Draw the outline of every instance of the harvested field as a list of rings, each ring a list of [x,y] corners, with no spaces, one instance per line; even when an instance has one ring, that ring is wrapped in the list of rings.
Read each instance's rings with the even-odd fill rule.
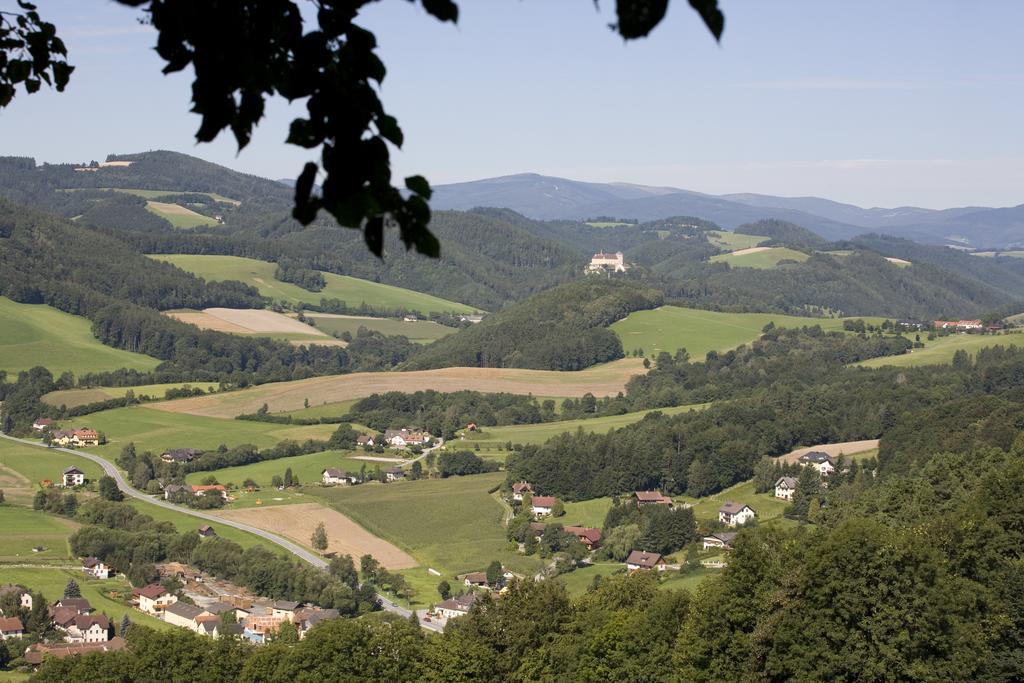
[[[267,336],[297,345],[315,344],[333,346],[347,346],[346,342],[330,336],[324,332],[288,316],[268,310],[253,309],[208,308],[201,311],[182,310],[178,311],[169,311],[164,314],[179,320],[206,329],[236,334]]]
[[[757,246],[736,250],[730,253],[733,256],[740,256],[762,252],[769,251],[772,247]]]
[[[328,540],[328,551],[351,555],[356,558],[369,553],[384,566],[392,570],[410,568],[418,565],[415,559],[394,545],[374,536],[341,513],[315,503],[300,504],[226,511],[215,513],[219,516],[246,523],[289,538],[307,547],[316,526],[321,521],[325,524]]]
[[[483,368],[467,367],[405,372],[355,373],[268,384],[240,391],[164,402],[151,406],[157,410],[225,418],[257,411],[265,402],[272,413],[302,409],[307,398],[312,405],[350,400],[388,391],[433,390],[448,392],[466,389],[489,393],[504,392],[525,395],[579,397],[589,392],[598,397],[613,396],[624,389],[630,377],[643,373],[642,359],[628,358],[575,372],[567,372],[498,368]]]
[[[796,462],[803,454],[812,451],[820,451],[832,456],[845,455],[852,455],[878,449],[879,445],[879,439],[871,440],[855,441],[820,445],[800,448],[780,457],[781,461],[788,463]]]
[[[210,225],[218,225],[216,220],[180,205],[172,203],[160,202],[150,200],[146,202],[146,209],[166,219],[176,228],[191,228]]]
[[[898,266],[909,266],[912,262],[904,259],[893,257],[885,257],[885,260],[889,262]]]
[[[238,334],[248,334],[250,331],[243,327],[228,322],[209,315],[202,311],[166,311],[165,315],[183,322],[195,325],[201,329]]]

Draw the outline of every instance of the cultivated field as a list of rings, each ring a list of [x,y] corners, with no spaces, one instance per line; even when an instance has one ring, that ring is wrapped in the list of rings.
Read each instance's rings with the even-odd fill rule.
[[[237,280],[256,287],[262,295],[284,302],[295,303],[319,304],[321,298],[338,299],[350,306],[358,306],[362,303],[381,308],[418,310],[424,313],[439,312],[472,313],[472,307],[402,288],[324,272],[326,286],[321,292],[311,292],[292,284],[275,280],[276,264],[257,260],[230,256],[192,255],[152,255],[151,258],[166,261],[209,281],[228,280]]]
[[[727,263],[732,267],[741,267],[767,269],[775,268],[782,260],[805,261],[810,257],[806,254],[786,247],[779,247],[763,248],[753,247],[711,257],[710,261]]]
[[[229,333],[259,336],[265,336],[290,342],[294,344],[312,344],[334,346],[347,346],[346,342],[335,338],[312,326],[303,323],[294,318],[270,310],[252,309],[207,308],[201,311],[190,310],[168,311],[164,314],[201,328]]]
[[[488,492],[505,478],[502,472],[480,475],[402,482],[387,485],[371,484],[341,488],[311,488],[309,493],[322,499],[373,533],[408,551],[425,567],[433,568],[448,576],[463,572],[484,569],[491,560],[497,559],[515,571],[531,574],[540,568],[539,560],[510,551],[502,524],[506,509]]]
[[[70,408],[111,399],[123,397],[128,391],[132,391],[136,396],[149,396],[153,398],[163,398],[169,389],[188,387],[201,389],[205,391],[217,390],[219,384],[215,382],[187,382],[185,383],[172,383],[156,384],[126,387],[101,387],[60,390],[45,394],[42,398],[43,402],[55,406],[63,405]]]
[[[374,463],[350,459],[356,453],[345,451],[325,451],[310,454],[259,462],[246,465],[221,469],[213,472],[195,472],[186,476],[186,481],[191,484],[198,484],[207,476],[214,474],[221,483],[232,482],[239,486],[247,479],[251,479],[264,488],[270,487],[273,476],[282,476],[286,468],[290,468],[302,484],[313,485],[320,482],[323,469],[330,467],[335,467],[358,473],[364,464],[371,473],[375,467]],[[264,491],[264,499],[278,494]]]
[[[706,408],[708,404],[689,405],[633,412],[620,415],[534,424],[491,427],[485,427],[479,432],[464,432],[464,439],[453,443],[453,447],[460,448],[463,443],[467,445],[479,443],[483,447],[508,443],[537,444],[542,443],[553,437],[566,432],[574,433],[579,429],[589,432],[597,432],[604,433],[612,429],[617,429],[642,420],[649,412],[661,412],[667,415],[673,415],[692,410],[700,410]]]
[[[55,376],[65,371],[71,371],[77,374],[107,371],[126,368],[144,371],[154,369],[160,361],[145,355],[119,350],[103,345],[92,335],[90,322],[85,318],[68,314],[42,304],[21,304],[0,296],[0,369],[12,374],[40,365],[47,367]]]
[[[227,510],[215,513],[219,516],[249,524],[286,537],[305,546],[309,546],[311,537],[318,523],[324,522],[328,539],[328,551],[352,555],[355,559],[365,554],[370,554],[388,569],[405,569],[418,565],[415,559],[392,544],[374,536],[344,515],[334,510],[315,503],[237,510]],[[365,488],[378,488],[366,484]]]
[[[86,425],[106,433],[108,445],[87,449],[110,459],[115,458],[125,444],[133,441],[138,451],[161,452],[166,449],[191,447],[206,450],[214,450],[221,444],[231,447],[250,443],[260,448],[270,447],[286,439],[301,441],[311,438],[327,439],[338,425],[321,425],[299,426],[195,416],[153,409],[157,404],[134,406],[103,411],[70,421],[65,426]]]
[[[153,213],[167,220],[175,228],[187,229],[204,226],[217,225],[219,221],[199,213],[178,204],[172,203],[159,202],[150,200],[146,202],[146,208]]]
[[[925,348],[912,349],[910,353],[897,356],[874,358],[857,364],[864,367],[881,367],[885,366],[904,367],[912,367],[950,363],[957,350],[964,350],[973,356],[979,349],[1000,345],[1005,347],[1013,345],[1024,346],[1024,337],[1018,331],[1005,334],[992,335],[954,334],[928,341],[923,333],[921,337]]]
[[[501,392],[579,397],[588,392],[600,397],[614,395],[623,390],[629,378],[644,371],[641,359],[628,358],[575,372],[567,372],[498,368],[450,368],[423,371],[397,372],[356,373],[269,384],[245,390],[159,403],[151,407],[157,410],[215,417],[233,417],[239,414],[256,412],[265,402],[271,412],[297,411],[303,407],[305,398],[313,405],[362,398],[378,392],[434,389],[448,392],[466,389],[484,392]]]
[[[425,320],[414,322],[405,322],[401,320],[356,316],[348,316],[329,314],[306,314],[307,318],[315,321],[317,328],[329,334],[347,332],[354,336],[360,327],[379,332],[386,335],[404,335],[412,341],[420,343],[429,343],[455,332],[454,328],[444,326],[434,322]]]
[[[795,462],[803,455],[811,451],[819,451],[834,456],[844,455],[849,456],[854,456],[858,459],[870,457],[877,454],[879,440],[867,440],[818,445],[796,449],[778,458],[783,462],[790,463]]]
[[[685,348],[693,359],[701,360],[712,350],[722,352],[753,341],[759,337],[764,326],[771,322],[778,327],[798,327],[818,325],[827,330],[843,330],[843,318],[813,318],[761,313],[726,313],[669,306],[664,306],[653,310],[637,311],[612,325],[610,329],[618,335],[627,351],[641,347],[648,355],[662,351],[673,353],[680,348]],[[883,318],[864,317],[865,322],[879,324]]]
[[[79,525],[70,520],[36,511],[29,508],[10,505],[0,505],[0,563],[43,563],[57,561],[69,561],[71,557],[69,546],[67,541],[68,537]],[[39,552],[33,552],[32,547],[41,546],[46,549]]]
[[[705,233],[710,243],[723,249],[727,249],[731,251],[745,249],[757,246],[770,238],[764,236],[748,235],[724,231],[708,231]]]

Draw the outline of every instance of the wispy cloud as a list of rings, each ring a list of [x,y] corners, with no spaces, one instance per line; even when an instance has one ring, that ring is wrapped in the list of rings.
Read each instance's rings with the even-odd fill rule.
[[[936,85],[918,81],[896,80],[871,80],[820,78],[805,78],[801,79],[754,81],[734,84],[734,87],[750,89],[775,90],[821,90],[844,91],[882,90],[908,90],[934,87]]]

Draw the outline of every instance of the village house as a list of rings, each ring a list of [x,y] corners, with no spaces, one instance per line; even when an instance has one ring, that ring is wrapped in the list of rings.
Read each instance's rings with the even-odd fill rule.
[[[300,639],[304,638],[310,630],[321,622],[340,618],[340,612],[336,609],[307,608],[297,612],[293,620],[297,627]]]
[[[195,630],[197,634],[216,639],[220,636],[225,627],[220,616],[205,614],[207,615],[201,615],[195,619]]]
[[[335,468],[327,468],[322,471],[322,478],[323,484],[328,486],[335,485],[349,485],[358,483],[358,477],[343,470]]]
[[[271,607],[271,617],[284,619],[290,621],[294,620],[296,611],[300,606],[300,602],[282,600],[278,600],[273,603]]]
[[[256,644],[262,644],[266,643],[268,639],[278,632],[281,624],[286,621],[290,621],[290,619],[279,617],[260,615],[250,615],[243,620],[242,625],[243,626],[242,637],[247,639]]]
[[[733,544],[737,534],[736,532],[716,532],[703,537],[702,545],[704,550],[717,549],[732,549]]]
[[[405,478],[406,474],[402,468],[396,467],[393,467],[383,470],[387,482],[393,482]]]
[[[399,430],[390,429],[385,431],[384,437],[384,441],[393,448],[404,448],[410,446],[423,446],[429,443],[433,437],[428,433],[404,428]]]
[[[0,639],[5,641],[9,639],[22,637],[24,634],[24,627],[19,617],[0,617]]]
[[[673,502],[671,498],[663,495],[660,491],[655,490],[653,491],[634,491],[634,498],[638,508],[648,505],[665,505],[671,508],[673,506]]]
[[[20,585],[14,584],[6,584],[0,587],[0,597],[6,597],[14,593],[21,607],[31,611],[33,606],[33,600],[31,594],[27,589]]]
[[[531,512],[536,517],[546,516],[551,515],[558,498],[550,496],[533,496],[531,500]]]
[[[161,453],[160,457],[162,461],[169,463],[175,463],[182,464],[189,463],[197,457],[202,454],[202,451],[190,448],[180,448],[178,449],[170,449]]]
[[[62,471],[62,486],[67,488],[84,485],[86,480],[84,472],[75,466],[69,466]]]
[[[156,615],[161,614],[166,607],[177,602],[178,598],[169,592],[159,584],[150,584],[142,588],[133,589],[133,595],[138,599],[138,606],[140,610],[149,614]]]
[[[88,428],[80,428],[72,430],[59,430],[52,433],[51,438],[51,442],[63,447],[73,446],[76,447],[86,447],[99,445],[99,433],[95,430]]]
[[[453,597],[436,605],[435,610],[442,618],[449,619],[459,617],[468,613],[476,599],[476,595],[472,593]]]
[[[228,500],[228,496],[225,486],[218,484],[213,484],[211,485],[192,485],[190,488],[193,495],[198,496],[204,496],[208,493],[212,493],[215,495],[220,495],[224,500]]]
[[[182,491],[187,491],[191,493],[190,487],[184,485],[174,484],[166,484],[163,489],[164,499],[169,500],[178,493]]]
[[[51,428],[53,424],[53,420],[49,418],[38,418],[33,423],[32,428],[37,431],[45,431],[46,429]]]
[[[375,445],[375,440],[373,435],[360,434],[356,440],[357,446],[372,447]]]
[[[485,572],[472,572],[464,575],[464,584],[468,587],[477,587],[486,588],[490,586]]]
[[[69,643],[100,643],[109,641],[111,624],[107,616],[103,614],[78,614],[74,619],[65,629],[66,634],[64,640]]]
[[[532,485],[530,483],[523,481],[512,484],[512,496],[514,501],[520,502],[524,499],[524,494],[529,493],[532,495],[533,491]]]
[[[812,466],[819,474],[823,478],[828,476],[836,470],[837,458],[820,451],[812,451],[803,455],[798,459],[798,463],[802,466]]]
[[[965,330],[967,331],[983,329],[984,326],[982,320],[959,320],[956,324],[957,330]]]
[[[587,267],[587,272],[599,272],[609,270],[616,272],[625,272],[628,267],[624,260],[624,256],[623,252],[609,253],[598,252],[592,257]]]
[[[472,324],[476,324],[482,321],[484,316],[480,314],[469,314],[467,315],[460,315],[459,322],[467,322]]]
[[[745,504],[727,501],[719,508],[719,521],[727,525],[732,527],[745,524],[756,517],[755,511],[749,506]]]
[[[89,601],[84,598],[73,598],[65,597],[55,602],[51,607],[51,611],[60,608],[72,609],[74,614],[88,614],[94,610]]]
[[[667,563],[660,554],[637,550],[633,550],[626,559],[626,566],[628,571],[637,571],[641,570],[646,571],[656,569],[663,572],[667,567]]]
[[[216,536],[216,533],[213,527],[209,525],[203,525],[198,528],[197,532],[199,536],[204,538]]]
[[[32,666],[39,666],[43,661],[45,657],[54,657],[60,659],[70,656],[79,656],[96,652],[120,651],[126,647],[126,642],[121,636],[116,636],[105,642],[70,644],[63,643],[59,644],[39,643],[31,645],[26,651],[24,657],[27,663]]]
[[[112,568],[97,558],[93,557],[87,557],[82,560],[82,571],[96,579],[108,579],[114,572]]]
[[[564,531],[575,536],[588,550],[592,551],[599,546],[602,537],[602,533],[600,529],[580,526],[565,526]]]
[[[779,478],[775,485],[774,491],[774,495],[776,498],[783,499],[788,501],[791,500],[795,492],[798,480],[796,478],[784,476]]]
[[[419,319],[417,315],[413,314],[407,314],[403,316],[403,321],[406,322],[417,322]]]
[[[204,616],[214,617],[215,615],[198,606],[179,601],[165,607],[163,611],[163,618],[165,622],[194,631],[198,633],[200,629],[197,619]]]

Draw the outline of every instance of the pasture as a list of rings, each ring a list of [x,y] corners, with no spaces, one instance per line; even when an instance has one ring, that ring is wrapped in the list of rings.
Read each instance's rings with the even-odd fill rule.
[[[157,410],[215,417],[228,417],[255,412],[265,403],[273,413],[301,410],[306,399],[312,406],[361,398],[380,392],[434,389],[438,391],[449,392],[466,389],[492,393],[505,392],[525,395],[570,396],[578,397],[589,392],[598,397],[612,395],[624,390],[629,377],[645,372],[640,358],[627,358],[574,372],[494,368],[463,367],[421,371],[356,373],[269,384],[238,391],[152,404],[152,408]]]
[[[429,343],[453,333],[456,329],[426,320],[407,322],[401,320],[358,316],[349,316],[329,314],[306,314],[307,319],[315,321],[316,328],[330,334],[349,332],[354,338],[360,326],[387,335],[402,335],[417,343]]]
[[[319,304],[321,299],[339,299],[351,307],[364,303],[378,308],[418,310],[424,313],[439,312],[471,313],[475,310],[469,306],[403,288],[325,272],[326,285],[321,292],[311,292],[292,284],[279,281],[274,276],[276,264],[242,257],[203,255],[162,255],[151,255],[152,258],[168,262],[209,281],[237,280],[256,287],[262,295],[291,304]]]
[[[376,537],[336,510],[314,503],[305,503],[293,505],[220,511],[214,514],[233,520],[249,524],[286,537],[301,545],[309,547],[311,537],[318,523],[324,522],[328,540],[328,551],[352,556],[358,558],[365,554],[371,554],[388,569],[406,569],[416,566],[417,560],[391,543]]]
[[[296,410],[288,411],[279,414],[300,418],[333,418],[342,417],[348,414],[358,399],[349,400],[326,403],[322,403],[318,405],[311,404],[309,408],[300,408]]]
[[[661,351],[673,353],[680,348],[685,348],[694,360],[703,360],[709,351],[723,352],[754,341],[760,336],[763,328],[770,322],[777,326],[789,328],[818,325],[829,331],[843,330],[843,318],[812,318],[766,313],[726,313],[669,306],[663,306],[657,309],[638,311],[611,325],[610,329],[618,335],[627,351],[641,347],[648,356]],[[877,324],[882,322],[883,318],[864,317],[865,322]]]
[[[0,506],[0,563],[29,563],[66,562],[73,561],[67,539],[79,525],[70,520],[40,512],[27,508],[5,504]],[[33,552],[32,547],[41,546],[46,549],[39,552]]]
[[[312,485],[321,481],[322,470],[329,467],[335,467],[358,473],[363,465],[367,466],[368,471],[373,471],[376,463],[350,459],[354,453],[346,451],[325,451],[316,453],[260,462],[208,472],[194,472],[185,477],[188,484],[198,484],[206,477],[212,474],[222,483],[233,483],[239,486],[247,479],[251,479],[263,488],[270,487],[273,476],[283,476],[285,469],[290,468],[302,484]],[[264,492],[263,498],[270,497],[270,493]]]
[[[674,496],[675,503],[688,503],[693,505],[694,514],[699,523],[702,520],[718,520],[718,508],[725,502],[729,501],[747,504],[756,512],[758,523],[781,517],[789,502],[774,497],[771,492],[759,494],[755,493],[753,481],[747,481],[735,485],[715,494],[699,498],[694,498],[687,496]]]
[[[956,351],[963,350],[972,356],[980,349],[999,345],[1006,347],[1011,345],[1024,346],[1024,335],[1012,332],[998,335],[983,335],[958,333],[928,341],[923,334],[924,348],[912,349],[910,353],[897,356],[875,358],[860,362],[859,366],[873,368],[886,366],[901,367],[915,367],[929,365],[950,364]]]
[[[564,525],[575,525],[598,528],[602,528],[608,511],[612,505],[612,500],[609,496],[576,502],[564,502],[565,515],[555,520]]]
[[[62,597],[64,588],[69,580],[73,578],[79,585],[82,597],[88,600],[96,612],[106,614],[118,628],[125,613],[133,623],[163,630],[179,628],[145,614],[128,606],[125,601],[130,595],[131,587],[125,579],[117,578],[104,580],[88,579],[79,569],[7,567],[0,566],[0,584],[14,583],[23,585],[34,591],[41,592],[49,603]]]
[[[785,247],[772,247],[768,248],[750,247],[726,254],[722,254],[711,257],[710,261],[726,263],[735,268],[744,267],[748,268],[769,269],[777,267],[782,260],[789,260],[802,262],[810,258],[807,254]]]
[[[146,202],[146,209],[170,222],[173,227],[181,229],[218,225],[218,221],[213,218],[199,213],[179,204],[160,202],[151,200]]]
[[[88,480],[97,481],[102,474],[101,467],[88,459],[51,449],[43,449],[0,439],[0,481],[4,481],[3,488],[8,499],[29,502],[42,481],[59,482],[63,468],[70,466],[76,466],[84,472]]]
[[[705,234],[709,242],[723,249],[733,251],[752,248],[758,246],[769,239],[768,237],[753,235],[748,235],[725,231],[707,231]]]
[[[250,443],[260,448],[272,447],[283,440],[327,439],[337,426],[325,425],[298,426],[238,420],[210,418],[156,410],[149,406],[132,406],[98,412],[69,422],[68,426],[88,426],[105,433],[110,443],[89,450],[112,460],[128,442],[133,442],[139,452],[150,451],[158,453],[171,448],[195,448],[203,450],[214,450],[221,444],[231,447]]]
[[[42,304],[21,304],[0,296],[0,370],[13,374],[42,364],[56,376],[68,370],[77,374],[108,371],[124,368],[147,371],[156,367],[161,361],[145,355],[124,351],[103,345],[92,334],[90,321],[83,317],[71,315]]]
[[[223,524],[219,525],[193,516],[186,513],[157,506],[137,499],[131,498],[126,501],[142,514],[148,515],[156,521],[166,521],[172,523],[179,533],[196,533],[199,527],[205,524],[211,524],[218,536],[232,541],[246,548],[257,545],[261,546],[278,555],[288,553],[282,547],[268,540],[247,532]]]
[[[499,485],[505,476],[502,472],[477,475],[338,488],[311,488],[308,493],[320,498],[374,534],[407,551],[425,567],[434,568],[446,576],[485,568],[490,561],[497,559],[514,571],[531,575],[540,568],[540,559],[519,555],[507,542],[503,525],[505,509],[488,491]],[[437,600],[436,591],[430,599]]]
[[[146,396],[163,399],[166,394],[167,390],[181,388],[198,388],[208,392],[217,390],[220,385],[216,382],[186,382],[184,383],[171,383],[155,384],[125,387],[104,387],[80,388],[54,391],[42,396],[42,401],[50,405],[59,406],[63,405],[70,408],[125,396],[128,391],[132,391],[136,397]]]

